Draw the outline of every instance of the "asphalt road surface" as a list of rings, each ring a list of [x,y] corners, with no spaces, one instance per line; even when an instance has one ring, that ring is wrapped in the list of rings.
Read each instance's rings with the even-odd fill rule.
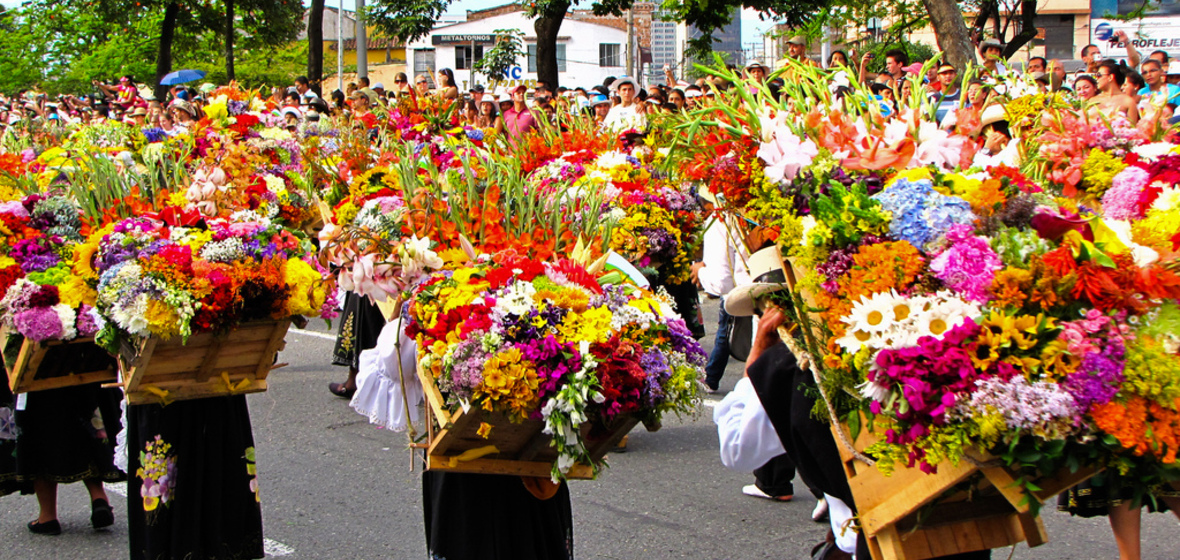
[[[291,364],[269,376],[270,391],[249,397],[257,448],[268,557],[291,559],[426,559],[421,510],[420,472],[413,463],[405,435],[375,428],[325,388],[328,382],[344,380],[346,370],[329,365],[334,333],[317,320],[307,331],[292,330],[279,361]],[[796,500],[782,504],[742,495],[741,487],[752,482],[751,474],[730,472],[719,463],[712,408],[740,377],[742,364],[731,361],[719,393],[709,397],[697,418],[670,419],[654,434],[639,428],[631,435],[627,452],[610,456],[610,467],[598,480],[572,482],[575,554],[579,560],[744,559],[802,559],[823,536],[825,525],[809,520],[815,501],[798,481]],[[59,516],[64,533],[56,537],[33,535],[24,526],[38,514],[34,497],[11,495],[0,499],[0,560],[98,560],[128,558],[123,485],[108,485],[117,520],[112,529],[96,533],[89,526],[89,504],[83,487],[78,483],[59,489]],[[1107,560],[1118,557],[1106,519],[1073,519],[1048,505],[1044,517],[1051,542],[1033,550],[1024,545],[993,552],[993,559]],[[1144,516],[1144,560],[1180,559],[1180,528],[1170,513]],[[703,341],[710,350],[718,302],[704,302],[710,335]]]

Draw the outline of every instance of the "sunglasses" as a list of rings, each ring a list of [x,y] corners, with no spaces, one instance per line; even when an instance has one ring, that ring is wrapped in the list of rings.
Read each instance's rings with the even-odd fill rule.
[[[428,82],[426,81],[417,81],[416,84],[428,84]]]

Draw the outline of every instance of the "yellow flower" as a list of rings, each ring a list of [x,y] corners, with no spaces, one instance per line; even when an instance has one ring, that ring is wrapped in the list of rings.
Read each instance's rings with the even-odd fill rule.
[[[219,103],[214,103],[206,106],[203,110],[208,118],[212,120],[220,120],[228,118],[228,109],[226,104],[224,101]]]
[[[148,299],[147,308],[145,314],[145,318],[148,322],[151,333],[158,336],[166,340],[180,332],[180,318],[173,307],[162,301],[154,299]]]
[[[325,289],[319,272],[304,260],[297,258],[292,258],[287,261],[284,271],[285,280],[290,290],[290,296],[287,301],[289,315],[306,315],[311,316],[318,315],[326,297]]]
[[[82,277],[75,275],[70,275],[68,279],[62,284],[59,287],[60,298],[63,303],[73,308],[77,308],[82,304],[93,306],[96,304],[97,292],[86,283]]]
[[[493,427],[492,425],[485,422],[481,422],[480,426],[477,430],[477,435],[485,439],[488,438]]]
[[[158,507],[160,500],[156,497],[143,497],[143,505],[145,512],[154,511]]]

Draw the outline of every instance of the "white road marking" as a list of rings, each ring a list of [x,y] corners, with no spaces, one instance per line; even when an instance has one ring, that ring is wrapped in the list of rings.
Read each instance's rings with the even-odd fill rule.
[[[313,331],[304,330],[296,329],[289,329],[288,333],[298,334],[322,339],[335,341],[338,338],[334,335]]]
[[[293,548],[268,538],[264,538],[264,551],[267,557],[273,557],[284,556],[292,554],[296,551]]]
[[[291,555],[296,551],[293,548],[277,541],[268,538],[264,538],[264,552],[267,557],[277,557]],[[103,483],[107,492],[126,497],[126,490],[124,484]]]

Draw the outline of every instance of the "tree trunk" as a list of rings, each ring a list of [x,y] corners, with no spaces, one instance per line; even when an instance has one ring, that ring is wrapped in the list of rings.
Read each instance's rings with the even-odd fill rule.
[[[974,47],[958,4],[955,0],[922,0],[930,15],[930,19],[935,32],[939,48],[945,55],[944,60],[958,68],[962,73],[968,62],[975,62]]]
[[[322,98],[323,62],[323,16],[325,0],[312,0],[309,13],[307,34],[309,43],[307,71],[306,73],[311,89]]]
[[[234,82],[234,0],[225,0],[225,79]]]
[[[1026,44],[1034,39],[1037,34],[1037,30],[1035,26],[1035,20],[1037,13],[1037,7],[1036,0],[1023,0],[1021,4],[1021,29],[1012,39],[1005,48],[1004,57],[1006,59],[1014,55]]]
[[[171,71],[172,63],[172,44],[180,7],[176,1],[167,5],[161,27],[156,66],[156,76],[154,94],[157,99],[166,100],[169,86],[160,84],[160,80]]]
[[[226,13],[225,50],[227,80],[231,82],[235,80],[234,61],[234,54],[233,50],[234,44],[234,0],[225,0]]]
[[[537,52],[536,56],[538,81],[544,82],[551,91],[557,91],[559,77],[556,45],[559,31],[570,5],[568,0],[552,1],[545,13],[540,14],[534,25],[537,36]]]

